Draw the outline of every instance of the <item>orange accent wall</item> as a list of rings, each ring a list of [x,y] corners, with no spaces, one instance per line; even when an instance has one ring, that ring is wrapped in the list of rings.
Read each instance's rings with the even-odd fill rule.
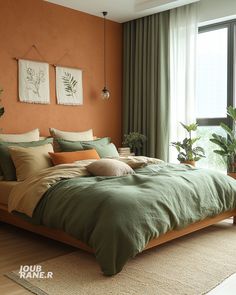
[[[104,86],[103,75],[103,19],[87,14],[39,0],[9,0],[0,2],[0,9],[1,13],[0,22],[0,84],[4,90],[2,97],[2,103],[7,111],[0,120],[0,126],[5,133],[13,132],[18,133],[27,131],[39,127],[42,135],[47,136],[49,126],[64,130],[81,131],[93,128],[95,136],[111,136],[113,141],[119,146],[121,139],[121,101],[122,79],[122,25],[111,21],[107,21],[107,85],[111,93],[111,100],[103,101],[100,96],[101,90]],[[66,66],[77,67],[84,69],[83,76],[84,104],[80,106],[64,106],[56,104],[55,83],[55,68],[50,65],[50,91],[51,103],[47,105],[20,103],[18,99],[18,88],[17,63],[12,57],[22,57],[28,50],[32,44],[35,44],[46,61],[53,64],[62,58],[58,64]],[[40,58],[36,51],[32,49],[26,58],[39,60]]]

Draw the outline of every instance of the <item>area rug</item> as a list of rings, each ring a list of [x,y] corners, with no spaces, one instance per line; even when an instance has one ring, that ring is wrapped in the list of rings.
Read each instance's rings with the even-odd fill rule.
[[[120,273],[112,277],[107,277],[103,276],[97,263],[93,256],[82,251],[78,251],[43,262],[39,264],[44,272],[53,272],[53,279],[19,279],[19,270],[8,273],[7,276],[34,293],[40,295],[44,294],[56,295],[135,295],[198,295],[207,293],[236,271],[236,227],[228,223],[221,223],[216,225],[170,242],[142,253],[129,261]]]

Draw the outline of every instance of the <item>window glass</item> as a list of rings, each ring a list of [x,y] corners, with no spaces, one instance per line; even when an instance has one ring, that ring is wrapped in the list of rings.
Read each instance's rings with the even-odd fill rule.
[[[227,99],[227,39],[228,29],[225,28],[215,30],[198,34],[197,58],[196,97],[197,104],[196,109],[197,118],[215,118],[226,117]]]
[[[222,136],[226,136],[226,134],[224,130],[219,126],[198,126],[197,133],[196,131],[196,136],[201,137],[201,139],[196,144],[204,148],[205,152],[206,158],[203,158],[197,162],[196,161],[196,166],[199,167],[211,169],[219,170],[226,173],[227,167],[226,163],[222,157],[214,152],[214,150],[220,149],[216,144],[212,143],[209,139],[212,138],[212,134],[215,133]]]

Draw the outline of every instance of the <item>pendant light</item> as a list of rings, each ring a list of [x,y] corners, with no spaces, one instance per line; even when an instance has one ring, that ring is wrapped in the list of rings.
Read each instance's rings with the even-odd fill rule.
[[[102,99],[107,100],[110,98],[110,93],[108,89],[106,87],[106,81],[107,83],[106,78],[106,18],[107,12],[105,11],[103,12],[102,12],[104,19],[104,88],[102,90],[102,94],[101,92]]]

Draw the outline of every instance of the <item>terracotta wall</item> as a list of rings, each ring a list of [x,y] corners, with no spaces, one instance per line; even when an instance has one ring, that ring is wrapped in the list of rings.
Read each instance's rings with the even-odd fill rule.
[[[39,127],[43,136],[48,134],[48,127],[53,127],[65,130],[82,131],[90,128],[94,128],[94,134],[98,136],[111,136],[115,143],[119,145],[121,140],[121,128],[122,50],[122,25],[111,21],[107,21],[107,74],[108,86],[111,92],[111,101],[103,101],[99,95],[104,85],[103,78],[103,19],[39,0],[0,0],[0,9],[1,13],[0,22],[0,84],[4,89],[2,99],[6,112],[0,121],[0,126],[6,133],[11,132],[20,133]],[[50,66],[50,86],[51,105],[45,105],[20,103],[18,99],[17,63],[12,57],[21,57],[25,54],[32,44],[35,44],[46,61],[50,63],[55,63],[65,54],[64,58],[59,61],[61,65],[78,67],[84,69],[83,76],[84,102],[83,106],[64,106],[56,104],[55,87],[55,73],[54,67]],[[36,51],[32,49],[26,57],[32,59],[41,59]]]

